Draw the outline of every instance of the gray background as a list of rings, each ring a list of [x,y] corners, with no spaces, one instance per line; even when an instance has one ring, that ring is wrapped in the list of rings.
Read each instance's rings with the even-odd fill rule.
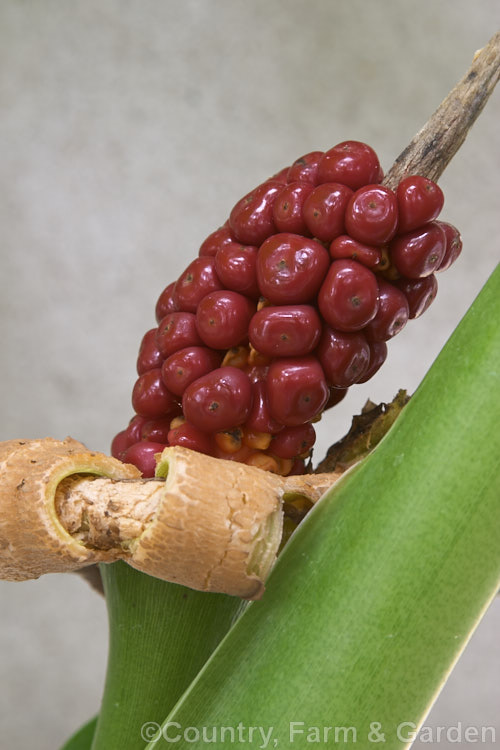
[[[137,349],[143,333],[154,324],[154,304],[163,287],[184,269],[206,235],[223,223],[234,202],[256,184],[302,154],[352,137],[372,144],[386,169],[466,69],[475,50],[483,45],[500,24],[499,0],[427,0],[331,1],[153,0],[74,0],[0,0],[0,174],[2,387],[0,391],[1,439],[71,435],[95,449],[108,450],[111,437],[128,423]],[[33,583],[0,583],[0,747],[53,749],[98,707],[105,667],[107,630],[104,603],[74,576],[49,576]],[[388,363],[369,384],[356,388],[319,428],[318,457],[341,435],[369,395],[374,400],[389,400],[400,386],[413,391],[498,260],[498,129],[500,102],[497,92],[440,182],[447,197],[442,217],[461,227],[466,250],[454,268],[440,278],[440,295],[429,311],[390,344]],[[500,745],[498,670],[500,666],[500,607],[498,601],[491,607],[426,723],[495,726]]]

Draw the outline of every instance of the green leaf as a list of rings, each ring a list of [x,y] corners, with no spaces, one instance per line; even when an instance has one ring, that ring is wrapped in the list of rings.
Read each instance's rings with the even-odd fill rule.
[[[105,689],[98,721],[91,750],[111,749],[134,750],[144,747],[154,731],[155,722],[160,722],[194,678],[229,628],[243,605],[239,599],[220,594],[205,594],[147,576],[122,562],[100,565],[109,614],[110,640]]]
[[[178,748],[202,748],[213,738],[215,748],[233,741],[231,747],[281,747],[308,748],[327,734],[330,745],[350,746],[355,736],[359,747],[370,747],[376,738],[384,734],[384,748],[400,748],[421,722],[499,585],[500,577],[500,399],[500,272],[498,268],[462,322],[456,330],[405,410],[374,452],[322,499],[292,537],[271,574],[263,600],[251,603],[164,723],[163,734],[147,747],[160,749],[168,736]]]
[[[97,716],[90,720],[84,725],[74,734],[67,741],[61,749],[62,750],[90,750],[97,722]]]

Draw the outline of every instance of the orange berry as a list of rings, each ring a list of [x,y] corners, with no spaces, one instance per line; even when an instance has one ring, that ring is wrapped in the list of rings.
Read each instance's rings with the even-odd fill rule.
[[[239,451],[242,446],[242,431],[239,427],[234,429],[215,433],[214,437],[217,445],[223,452],[233,454]]]
[[[252,430],[243,430],[243,443],[247,446],[254,449],[259,450],[266,450],[269,446],[272,439],[272,435],[268,433],[254,431]]]
[[[279,473],[279,468],[277,460],[271,456],[261,452],[259,453],[253,453],[246,459],[245,463],[248,465],[254,466],[263,470],[268,471],[275,473]]]

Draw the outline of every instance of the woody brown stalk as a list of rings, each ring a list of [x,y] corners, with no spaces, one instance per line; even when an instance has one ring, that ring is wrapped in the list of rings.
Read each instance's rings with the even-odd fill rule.
[[[394,190],[400,181],[408,175],[418,174],[436,182],[463,143],[470,129],[481,112],[493,91],[500,75],[500,32],[496,32],[486,46],[477,52],[470,67],[464,76],[450,92],[427,122],[398,157],[385,177],[383,184]]]

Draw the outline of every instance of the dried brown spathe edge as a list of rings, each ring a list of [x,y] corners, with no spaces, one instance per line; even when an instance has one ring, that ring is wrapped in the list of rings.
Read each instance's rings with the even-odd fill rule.
[[[48,438],[34,441],[9,441],[0,445],[0,578],[11,581],[32,579],[48,573],[73,571],[96,562],[111,562],[121,559],[149,575],[204,591],[215,591],[252,599],[259,598],[264,590],[264,582],[275,560],[282,534],[283,498],[286,492],[305,492],[315,501],[332,483],[337,475],[283,478],[250,466],[214,458],[180,447],[166,448],[159,458],[156,480],[141,479],[138,469],[100,453],[87,451],[83,445],[69,438],[61,442]],[[141,534],[128,539],[123,537],[120,521],[129,522],[129,511],[143,486],[154,489],[155,509],[145,502]],[[92,516],[94,527],[104,529],[103,544],[87,544],[79,522],[71,534],[60,519],[70,519],[72,506],[77,504],[82,518]],[[100,477],[98,501],[92,492],[96,476]],[[87,509],[81,503],[87,486]],[[134,514],[140,520],[140,511]]]

